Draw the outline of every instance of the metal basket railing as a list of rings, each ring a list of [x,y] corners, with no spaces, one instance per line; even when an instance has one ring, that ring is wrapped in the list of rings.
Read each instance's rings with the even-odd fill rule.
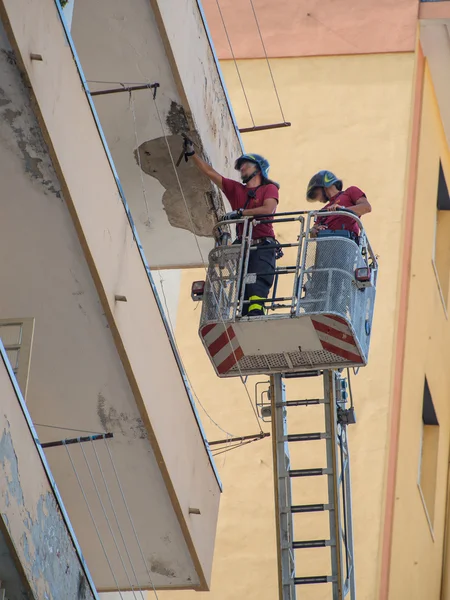
[[[257,224],[269,219],[277,230],[284,223],[297,224],[295,242],[276,244],[280,249],[295,248],[295,257],[292,264],[276,266],[273,273],[274,279],[270,297],[264,301],[267,311],[265,318],[270,319],[286,316],[297,317],[307,314],[334,314],[352,324],[360,340],[366,339],[370,334],[375,296],[378,265],[376,257],[372,249],[360,219],[353,213],[345,210],[345,217],[357,222],[360,232],[357,241],[340,236],[326,237],[312,237],[311,230],[318,215],[322,216],[321,211],[300,211],[273,215],[256,219],[246,218],[220,222],[213,228],[216,246],[209,254],[208,272],[203,301],[201,324],[223,321],[228,323],[242,318],[243,307],[250,301],[245,299],[245,286],[253,282],[258,273],[248,273],[249,253],[261,251],[260,246],[251,245],[253,230]],[[355,271],[364,268],[371,272],[371,284],[361,288],[355,278]],[[288,275],[292,281],[291,293],[277,296],[280,279]],[[231,227],[242,222],[243,229],[241,239],[231,243]]]

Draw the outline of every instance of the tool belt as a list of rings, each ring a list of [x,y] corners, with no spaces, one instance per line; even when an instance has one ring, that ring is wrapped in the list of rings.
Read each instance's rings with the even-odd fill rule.
[[[262,238],[251,239],[250,246],[259,245],[266,242],[273,243],[275,252],[275,256],[276,260],[282,258],[284,254],[282,249],[279,245],[279,242],[273,237],[260,237]],[[236,238],[233,244],[242,244],[242,238]]]
[[[252,239],[251,241],[251,245],[257,245],[266,242],[271,242],[275,243],[276,242],[275,238],[271,237],[260,237],[262,238]]]
[[[253,239],[251,240],[250,245],[258,245],[265,242],[273,242],[275,245],[276,241],[275,238],[271,237],[260,237],[262,238]],[[242,242],[242,238],[237,237],[233,243],[236,244],[241,244]]]

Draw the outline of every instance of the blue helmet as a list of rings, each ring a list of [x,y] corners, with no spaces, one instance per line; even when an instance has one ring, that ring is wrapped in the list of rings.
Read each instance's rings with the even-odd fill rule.
[[[343,187],[343,182],[334,175],[331,171],[325,170],[321,170],[313,176],[308,184],[307,189],[307,199],[314,199],[314,193],[315,189],[320,187],[324,188],[328,188],[335,185],[338,190],[341,191]]]
[[[280,185],[269,179],[268,175],[270,167],[270,164],[268,160],[262,156],[258,154],[244,154],[238,158],[235,163],[235,169],[240,171],[240,168],[244,162],[249,162],[255,164],[258,168],[264,183],[272,183],[278,187]],[[242,182],[246,183],[259,171],[255,171],[255,172],[252,176],[245,178],[247,179]]]

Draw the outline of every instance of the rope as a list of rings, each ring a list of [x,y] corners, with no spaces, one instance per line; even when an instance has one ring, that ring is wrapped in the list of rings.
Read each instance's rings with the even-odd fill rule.
[[[103,439],[106,446],[115,475],[121,494],[127,514],[133,530],[133,532],[139,548],[141,557],[142,559],[154,593],[157,600],[158,600],[158,595],[149,569],[136,530],[125,496],[118,474],[116,468],[110,448],[107,439]]]
[[[132,92],[129,93],[130,101],[130,106],[133,118],[134,129],[136,146],[136,151],[139,169],[141,181],[143,196],[147,214],[147,220],[146,225],[150,227],[152,223],[151,222],[148,201],[144,182],[143,173],[139,148],[139,143],[137,131],[137,125],[136,118],[134,97]]]
[[[132,571],[138,585],[139,586],[139,582],[137,575],[135,571],[133,563],[126,543],[124,537],[118,518],[108,486],[98,455],[97,451],[95,447],[95,443],[91,439],[91,443],[96,459],[103,481],[108,497],[114,515],[118,530],[120,534]],[[142,589],[139,587],[142,600],[146,600],[145,599]]]
[[[254,6],[253,0],[249,0],[253,13],[255,21],[263,49],[268,68],[274,89],[277,100],[280,110],[283,122],[286,123],[285,115],[284,114],[278,92],[273,74],[268,56],[262,34],[259,23]]]
[[[162,118],[155,97],[153,100],[160,124],[161,128],[172,164],[173,169],[185,207],[191,226],[191,232],[193,236],[203,265],[205,265],[205,260],[197,237],[195,233],[195,227],[193,221],[178,173],[173,155],[166,135]],[[260,431],[262,432],[262,430],[258,416],[245,382],[238,360],[225,324],[221,316],[221,321],[227,336],[229,344],[235,359],[241,381],[244,386],[249,401]],[[209,274],[207,268],[204,267],[206,278],[209,279]],[[210,279],[211,290],[213,288]]]
[[[63,440],[63,443],[67,453],[80,488],[90,515],[93,524],[95,529],[101,546],[110,570],[117,588],[119,594],[121,599],[124,600],[117,580],[113,569],[104,545],[99,531],[91,510],[86,494],[71,456],[68,446],[67,446]]]
[[[234,54],[233,48],[231,42],[225,22],[219,2],[219,0],[216,0],[216,2],[225,33],[233,60],[240,83],[247,106],[252,123],[253,127],[255,127],[255,123],[246,92],[244,86],[241,76],[237,61]]]
[[[136,595],[134,591],[134,587],[131,582],[120,551],[117,542],[115,535],[111,526],[110,521],[108,516],[104,505],[97,485],[83,447],[83,442],[80,445],[81,450],[93,484],[105,518],[116,549],[130,587],[133,593],[134,598],[136,598]]]

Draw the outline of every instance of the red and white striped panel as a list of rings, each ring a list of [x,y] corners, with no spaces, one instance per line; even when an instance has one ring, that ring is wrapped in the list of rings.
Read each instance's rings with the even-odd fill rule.
[[[363,363],[363,361],[353,335],[348,325],[344,319],[333,315],[316,315],[311,317],[312,322],[324,350],[326,350],[340,357],[353,363]]]
[[[222,375],[226,373],[242,358],[244,354],[239,344],[232,326],[220,323],[207,325],[202,328],[200,332],[212,361],[216,367],[218,373]]]

